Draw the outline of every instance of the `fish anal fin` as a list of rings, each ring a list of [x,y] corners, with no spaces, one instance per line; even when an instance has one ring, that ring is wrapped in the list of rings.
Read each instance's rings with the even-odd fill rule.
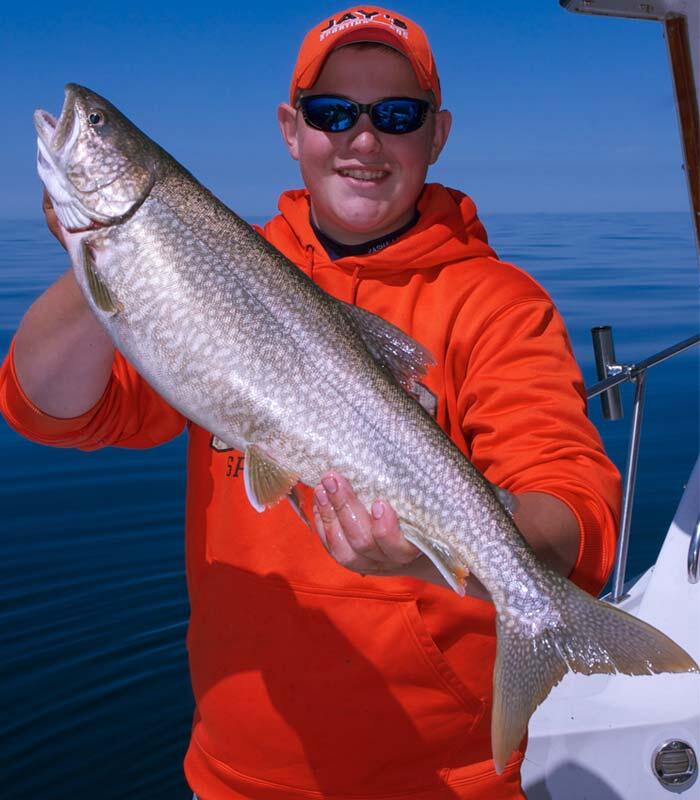
[[[300,478],[297,474],[279,464],[255,445],[251,445],[246,449],[244,463],[244,484],[248,498],[255,509],[261,512],[273,505],[289,494]]]
[[[456,556],[449,547],[443,543],[431,538],[405,520],[400,518],[400,527],[405,538],[426,555],[439,571],[445,580],[455,592],[461,596],[465,596],[465,588],[469,570]]]
[[[341,306],[352,320],[367,349],[378,364],[390,371],[400,385],[410,393],[415,394],[414,386],[435,363],[432,354],[422,345],[395,326],[373,313],[361,308],[342,302]]]
[[[96,266],[92,251],[87,242],[82,242],[83,265],[89,291],[95,305],[102,311],[113,314],[123,309],[122,306],[117,302],[107,286],[96,271]]]

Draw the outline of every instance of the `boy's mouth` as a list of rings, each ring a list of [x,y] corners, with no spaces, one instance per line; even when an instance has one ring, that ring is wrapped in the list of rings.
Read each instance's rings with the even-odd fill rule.
[[[350,178],[361,181],[370,182],[376,182],[388,176],[389,172],[385,170],[352,169],[351,169],[339,169],[338,172],[341,176]]]

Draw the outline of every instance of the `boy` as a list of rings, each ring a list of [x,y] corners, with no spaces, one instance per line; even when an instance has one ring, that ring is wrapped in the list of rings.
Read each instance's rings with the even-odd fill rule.
[[[247,502],[240,467],[242,455],[220,445],[208,432],[189,422],[187,522],[187,572],[192,612],[188,640],[196,712],[184,770],[199,800],[235,798],[521,798],[517,752],[499,777],[493,770],[489,737],[492,670],[495,650],[493,608],[470,578],[467,599],[450,592],[433,566],[404,539],[391,506],[380,497],[365,510],[342,475],[329,472],[308,498],[319,535],[311,538],[285,503],[259,515]],[[304,39],[293,74],[289,100],[278,108],[280,127],[291,156],[299,161],[306,189],[284,193],[278,214],[261,233],[330,294],[384,316],[426,346],[438,361],[421,386],[421,403],[487,478],[515,495],[514,521],[541,558],[591,592],[600,589],[611,566],[619,489],[617,476],[585,414],[581,380],[563,325],[547,294],[525,274],[495,258],[469,197],[424,180],[450,134],[451,116],[443,109],[436,66],[425,34],[412,21],[384,9],[362,6],[323,20]],[[187,423],[136,374],[93,320],[69,272],[36,302],[23,320],[0,378],[0,404],[10,424],[38,441],[63,446],[152,446],[177,435]]]

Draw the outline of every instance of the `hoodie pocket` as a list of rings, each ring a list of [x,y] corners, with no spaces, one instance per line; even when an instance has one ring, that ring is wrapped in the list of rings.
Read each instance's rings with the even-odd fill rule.
[[[464,737],[484,713],[483,701],[473,696],[447,663],[427,631],[412,596],[293,585],[278,575],[262,577],[223,564],[212,564],[205,578],[206,601],[193,610],[189,639],[193,686],[200,718],[194,732],[200,749],[244,780],[330,794],[409,794],[422,787],[440,787],[451,764],[451,753],[464,746]]]

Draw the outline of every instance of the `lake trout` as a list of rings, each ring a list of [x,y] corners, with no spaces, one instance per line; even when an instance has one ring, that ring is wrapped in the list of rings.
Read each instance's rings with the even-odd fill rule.
[[[492,751],[498,772],[525,735],[530,716],[568,670],[586,674],[620,672],[630,674],[699,671],[693,659],[660,631],[614,607],[598,601],[538,561],[501,502],[497,491],[472,465],[412,396],[417,382],[433,362],[424,348],[378,316],[330,297],[102,97],[78,85],[68,84],[59,120],[41,109],[33,115],[38,135],[38,169],[63,229],[76,278],[93,312],[126,358],[175,410],[244,454],[244,481],[249,501],[260,511],[286,497],[294,501],[297,482],[314,487],[329,468],[346,476],[365,505],[382,496],[396,509],[404,536],[433,561],[451,587],[463,595],[465,575],[472,573],[488,591],[496,608],[497,654],[493,678]]]

